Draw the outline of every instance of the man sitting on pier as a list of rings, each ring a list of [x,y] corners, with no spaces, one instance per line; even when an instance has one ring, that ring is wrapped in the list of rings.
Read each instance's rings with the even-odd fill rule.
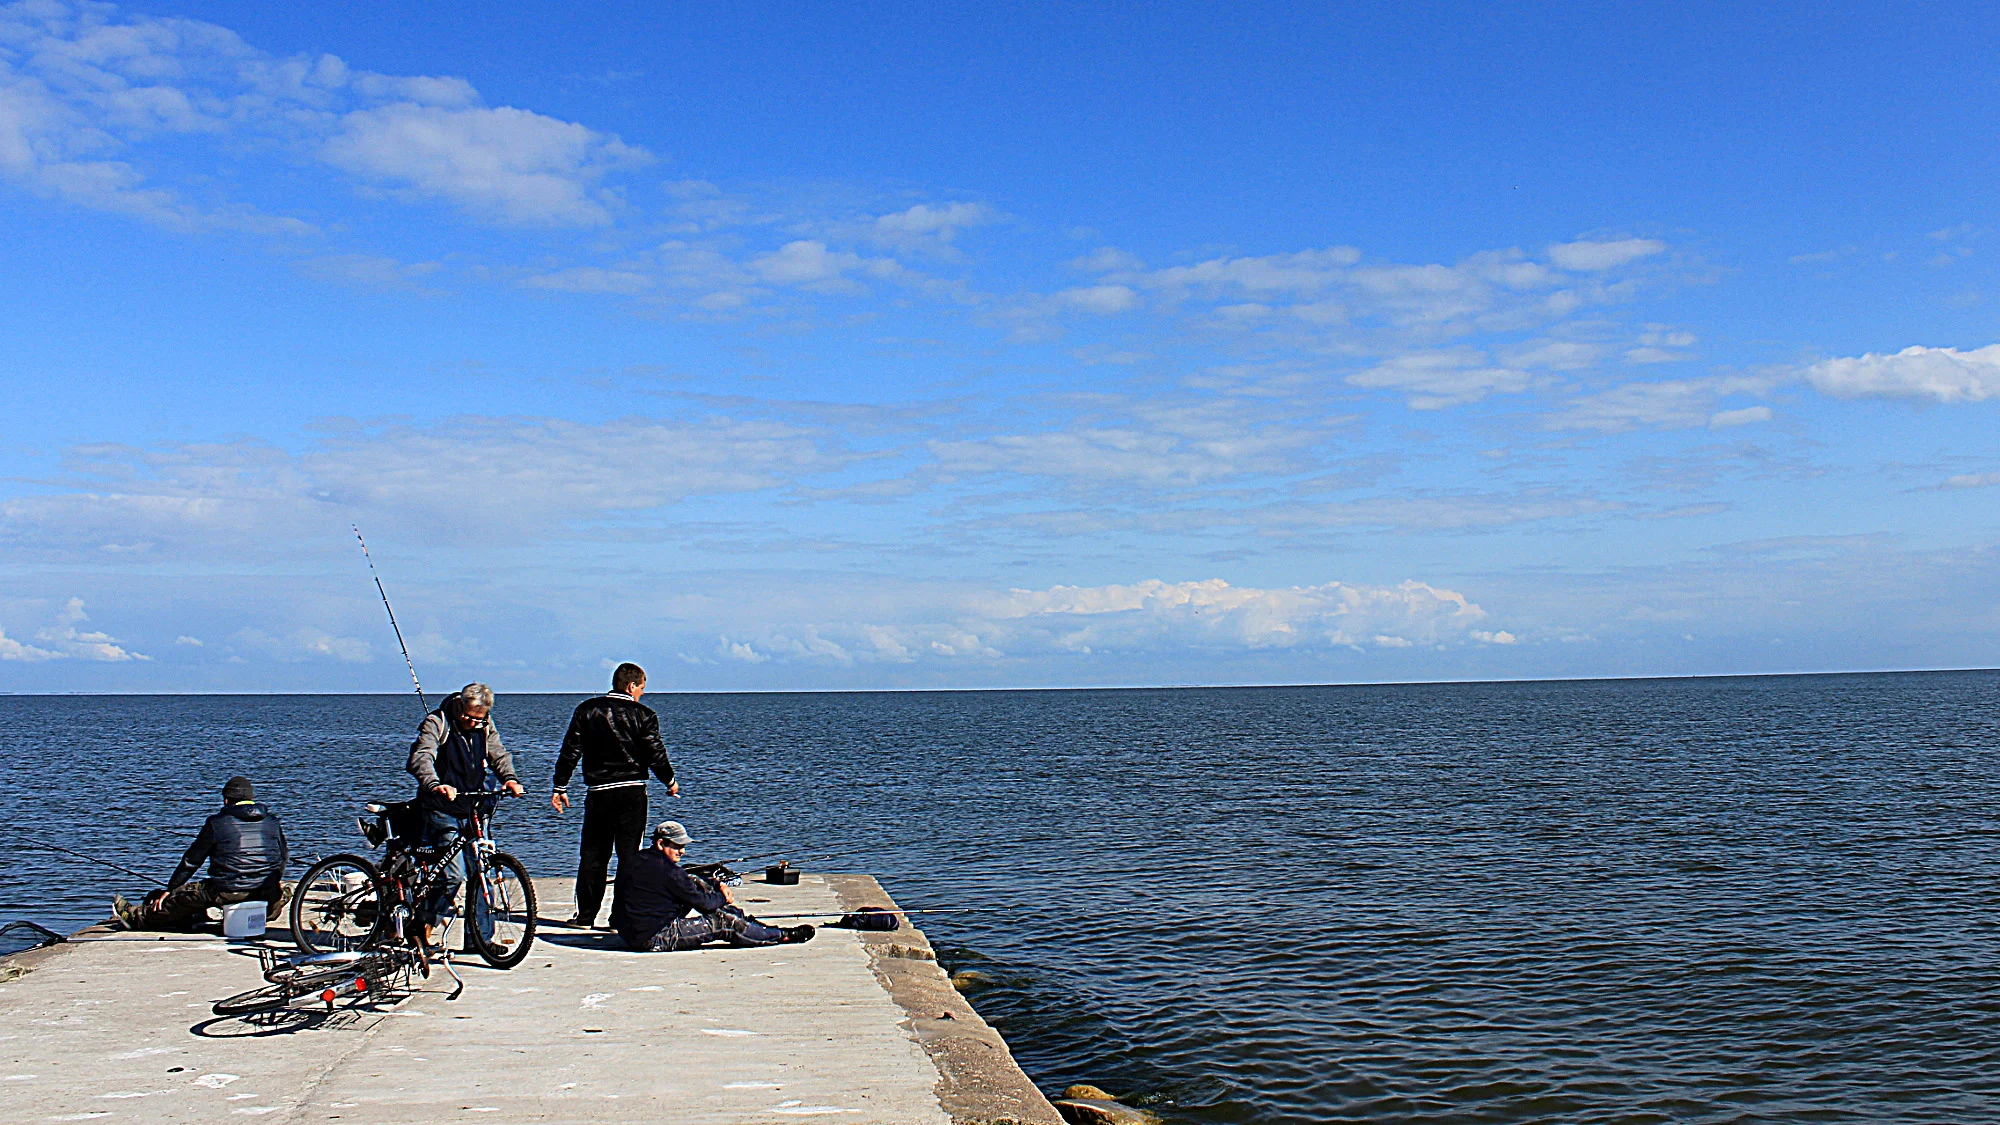
[[[630,950],[664,952],[694,948],[720,938],[735,946],[761,946],[809,941],[816,932],[810,924],[783,928],[766,925],[737,908],[726,886],[711,883],[684,870],[679,863],[692,839],[681,824],[667,820],[654,829],[651,846],[620,862],[610,923]]]
[[[185,853],[165,888],[155,891],[137,908],[120,896],[114,898],[114,914],[130,930],[187,930],[209,909],[262,898],[274,913],[284,898],[282,879],[289,851],[277,817],[255,802],[252,781],[239,775],[228,780],[223,789],[224,809],[208,817],[201,831]],[[209,878],[190,881],[204,863],[209,864]]]

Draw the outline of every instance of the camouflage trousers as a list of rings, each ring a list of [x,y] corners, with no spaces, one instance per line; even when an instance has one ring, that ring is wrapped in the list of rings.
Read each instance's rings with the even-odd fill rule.
[[[716,940],[727,940],[730,945],[740,947],[766,946],[782,943],[786,934],[783,930],[761,923],[732,905],[715,912],[690,914],[670,923],[655,934],[648,946],[649,951],[668,952],[695,948]]]

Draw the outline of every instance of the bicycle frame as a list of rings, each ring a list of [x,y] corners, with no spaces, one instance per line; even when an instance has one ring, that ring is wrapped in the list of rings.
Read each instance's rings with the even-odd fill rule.
[[[269,949],[259,948],[258,955],[263,977],[273,988],[231,1000],[253,999],[247,1010],[285,1006],[295,1001],[315,996],[331,1009],[338,998],[349,996],[372,999],[387,987],[391,993],[407,990],[412,973],[430,976],[431,960],[421,947],[281,956]],[[465,989],[448,956],[439,960],[456,985],[446,1000],[457,1000]],[[224,1012],[231,1001],[218,1001],[217,1014],[243,1014],[242,1010]]]
[[[412,844],[399,847],[392,843],[382,865],[382,877],[394,883],[400,900],[391,907],[396,940],[408,942],[404,922],[414,914],[413,904],[429,903],[445,881],[452,864],[469,850],[479,860],[491,855],[498,849],[490,835],[492,808],[489,803],[501,795],[497,791],[465,794],[479,799],[470,817],[464,818],[470,830],[455,835],[450,843],[433,857],[425,858],[421,853],[427,850]],[[465,911],[468,926],[478,924],[481,910],[489,908],[483,876],[474,878],[475,865],[482,874],[486,866],[475,861],[467,864]],[[406,888],[396,873],[396,861],[405,857],[415,865],[419,877],[413,885]]]

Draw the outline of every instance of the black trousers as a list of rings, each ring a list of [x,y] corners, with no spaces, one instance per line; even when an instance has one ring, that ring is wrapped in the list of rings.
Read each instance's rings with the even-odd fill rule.
[[[192,880],[167,893],[159,903],[144,910],[138,929],[153,930],[186,931],[205,920],[205,911],[211,907],[221,907],[260,898],[275,907],[283,897],[280,874],[274,873],[264,885],[254,890],[223,891],[212,879]]]
[[[647,828],[648,794],[646,786],[638,785],[589,793],[586,797],[575,898],[578,916],[586,926],[594,923],[602,902],[610,859],[615,852],[621,868],[638,850]]]

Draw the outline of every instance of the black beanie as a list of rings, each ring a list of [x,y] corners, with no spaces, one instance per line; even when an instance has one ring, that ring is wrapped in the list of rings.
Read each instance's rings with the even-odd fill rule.
[[[254,792],[251,780],[243,776],[235,776],[228,780],[223,788],[223,795],[226,802],[231,803],[254,800]]]

